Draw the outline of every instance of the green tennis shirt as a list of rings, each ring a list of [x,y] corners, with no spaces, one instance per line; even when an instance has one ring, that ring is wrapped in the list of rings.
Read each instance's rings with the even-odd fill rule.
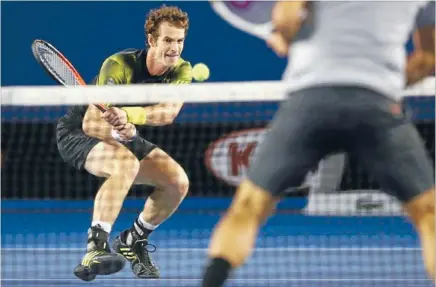
[[[146,66],[146,60],[147,50],[126,50],[111,56],[105,60],[96,79],[96,85],[112,85],[133,84],[142,83],[140,84],[155,83],[179,84],[192,83],[192,68],[189,62],[187,62],[180,58],[175,66],[169,69],[161,75],[155,76],[150,74]],[[126,111],[130,123],[141,125],[146,123],[146,115],[143,108],[121,107]]]
[[[128,84],[163,83],[173,83],[177,84],[190,83],[192,82],[192,68],[190,63],[180,58],[175,66],[167,70],[164,74],[157,76],[151,75],[146,67],[146,60],[147,50],[126,50],[111,56],[105,60],[96,79],[96,85],[121,84]]]
[[[180,58],[177,64],[166,71],[164,74],[157,76],[150,74],[146,66],[147,49],[128,49],[112,55],[104,61],[97,76],[93,79],[92,84],[99,85],[150,84],[188,84],[192,82],[192,68],[190,63]],[[87,107],[72,107],[59,121],[58,128],[65,128],[72,129],[81,128],[83,119],[86,112]],[[133,118],[136,116],[131,114],[129,118]],[[107,106],[111,106],[111,104],[106,103]],[[148,106],[145,104],[142,106]]]

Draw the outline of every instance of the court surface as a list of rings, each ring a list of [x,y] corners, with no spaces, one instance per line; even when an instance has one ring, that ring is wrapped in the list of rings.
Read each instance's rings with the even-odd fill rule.
[[[399,217],[319,217],[287,213],[281,213],[271,218],[260,234],[256,250],[249,262],[235,274],[226,286],[320,286],[333,287],[352,286],[356,287],[371,286],[395,287],[400,286],[427,287],[434,286],[425,276],[417,236],[406,219]],[[2,257],[1,286],[112,286],[116,287],[145,286],[200,286],[200,280],[210,233],[220,216],[219,211],[181,210],[151,235],[150,242],[158,247],[152,258],[160,266],[162,278],[157,280],[134,279],[128,263],[122,272],[109,276],[101,276],[89,283],[76,279],[72,272],[84,253],[86,234],[91,214],[89,209],[15,209],[2,207]],[[124,228],[129,226],[137,214],[135,210],[124,210],[113,229],[111,240]]]

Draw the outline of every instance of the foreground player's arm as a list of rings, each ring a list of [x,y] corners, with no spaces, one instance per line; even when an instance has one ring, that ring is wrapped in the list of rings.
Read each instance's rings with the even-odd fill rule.
[[[417,18],[417,27],[413,35],[414,52],[409,56],[406,68],[407,81],[407,85],[411,85],[433,74],[435,67],[435,16],[434,14],[435,4],[433,1],[421,10]]]
[[[300,29],[302,24],[306,17],[306,9],[307,5],[306,1],[294,1],[290,2],[278,2],[274,7],[272,13],[272,21],[274,28],[273,32],[267,41],[268,46],[274,50],[279,56],[286,56],[288,51],[289,45],[292,40],[297,33]]]
[[[90,105],[88,108],[83,120],[82,127],[83,131],[89,136],[97,138],[103,140],[113,139],[112,132],[112,125],[107,122],[102,116],[102,112],[93,105]],[[96,85],[126,84],[126,79],[123,65],[119,63],[112,59],[107,59],[103,64],[100,70],[98,77],[96,81]],[[108,103],[106,107],[111,107]],[[128,128],[132,129],[132,126],[128,126]],[[128,131],[126,134],[130,134]]]
[[[145,107],[127,107],[121,108],[127,112],[128,121],[136,125],[140,125],[161,126],[171,124],[177,116],[181,109],[184,104],[180,102],[174,103],[161,103],[156,105]],[[178,66],[174,72],[170,82],[172,84],[188,84],[192,82],[192,67],[187,61]]]

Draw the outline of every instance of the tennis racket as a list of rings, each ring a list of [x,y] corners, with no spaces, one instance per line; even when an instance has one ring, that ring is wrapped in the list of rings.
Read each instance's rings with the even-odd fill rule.
[[[211,1],[210,3],[213,10],[222,18],[235,28],[236,28],[263,40],[267,40],[271,34],[273,29],[272,18],[272,11],[276,1]]]
[[[87,84],[85,82],[78,72],[65,56],[53,46],[47,42],[43,40],[35,40],[32,44],[32,51],[34,56],[37,61],[48,74],[58,83],[67,87],[76,86],[84,86]],[[104,112],[108,109],[102,104],[94,104],[100,111]]]

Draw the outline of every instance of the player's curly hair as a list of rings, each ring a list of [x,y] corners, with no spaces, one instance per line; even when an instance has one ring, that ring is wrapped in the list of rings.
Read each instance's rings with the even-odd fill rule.
[[[151,10],[147,16],[146,21],[144,27],[146,38],[149,33],[155,38],[159,37],[158,36],[160,24],[163,22],[167,22],[176,27],[185,29],[185,35],[187,34],[189,26],[189,18],[187,13],[182,11],[181,9],[175,6],[170,6],[162,5],[160,8]]]

